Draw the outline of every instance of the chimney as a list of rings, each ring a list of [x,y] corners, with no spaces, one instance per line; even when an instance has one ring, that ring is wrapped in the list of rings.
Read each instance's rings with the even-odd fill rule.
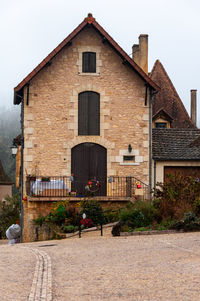
[[[198,90],[193,90],[195,89],[191,90],[191,118],[192,122],[196,125],[197,115],[196,100],[196,91]]]
[[[139,37],[139,46],[138,44],[134,44],[132,48],[132,57],[136,64],[138,64],[145,73],[148,74],[148,35],[146,34],[141,34]]]

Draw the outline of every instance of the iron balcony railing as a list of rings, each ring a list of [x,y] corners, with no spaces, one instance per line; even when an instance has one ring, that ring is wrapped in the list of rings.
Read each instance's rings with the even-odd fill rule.
[[[42,176],[36,177],[27,176],[26,183],[26,192],[28,196],[35,197],[69,197],[67,196],[76,197],[104,196],[111,197],[137,197],[141,199],[148,199],[149,192],[148,185],[134,177],[130,176],[123,177],[117,176],[111,176],[99,179],[98,180],[94,178],[87,181],[83,179],[77,179],[73,176],[69,177],[67,176],[59,177],[61,176],[40,177]]]

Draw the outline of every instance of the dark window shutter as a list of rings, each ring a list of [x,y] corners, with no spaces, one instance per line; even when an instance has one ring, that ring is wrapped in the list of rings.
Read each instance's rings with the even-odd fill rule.
[[[88,94],[86,93],[81,93],[80,95],[79,93],[78,108],[78,135],[86,135],[88,131]]]
[[[89,73],[96,73],[96,53],[94,52],[85,52],[83,53],[82,54],[82,72]]]
[[[89,99],[88,114],[88,131],[89,135],[100,135],[100,107],[99,94],[91,92],[89,95]]]
[[[88,91],[79,94],[78,107],[78,135],[100,135],[100,98],[99,94],[95,92]]]

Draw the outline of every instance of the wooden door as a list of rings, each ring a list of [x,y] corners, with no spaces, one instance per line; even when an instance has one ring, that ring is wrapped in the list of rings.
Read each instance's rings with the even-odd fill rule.
[[[94,180],[99,181],[100,186],[94,194],[95,195],[104,196],[106,195],[107,163],[107,150],[103,147],[97,144],[93,143],[82,143],[72,148],[71,159],[71,171],[74,176],[74,182],[72,188],[75,189],[78,195],[85,195],[85,187],[89,180]]]

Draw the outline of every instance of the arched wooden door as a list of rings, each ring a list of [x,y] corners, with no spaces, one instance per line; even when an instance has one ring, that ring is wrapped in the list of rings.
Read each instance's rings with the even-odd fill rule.
[[[95,180],[99,181],[100,186],[98,190],[93,194],[97,195],[104,196],[106,195],[107,161],[107,150],[103,146],[93,143],[82,143],[72,148],[71,155],[71,171],[74,176],[74,182],[72,186],[76,191],[79,195],[85,195],[85,187],[89,180]]]

